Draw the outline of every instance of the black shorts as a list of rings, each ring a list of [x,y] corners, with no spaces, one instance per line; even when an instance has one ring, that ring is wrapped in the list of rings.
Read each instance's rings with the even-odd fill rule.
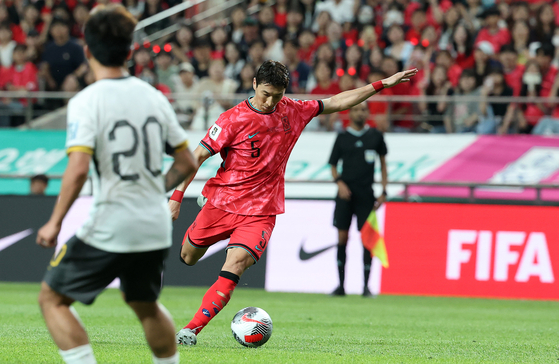
[[[114,253],[101,250],[86,244],[74,235],[51,260],[43,280],[56,292],[88,305],[93,303],[97,296],[116,278],[120,278],[120,289],[125,295],[126,301],[155,302],[159,296],[162,286],[162,274],[164,267],[164,262],[168,254],[169,249],[132,253]]]
[[[352,193],[351,200],[345,200],[336,195],[335,203],[336,201],[333,226],[340,230],[349,230],[353,215],[357,216],[358,230],[360,230],[366,221],[372,210],[376,201],[372,189],[350,189]]]

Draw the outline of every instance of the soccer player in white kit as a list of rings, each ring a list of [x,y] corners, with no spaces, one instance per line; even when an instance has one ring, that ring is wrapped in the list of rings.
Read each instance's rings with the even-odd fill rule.
[[[96,363],[86,332],[71,305],[75,300],[90,305],[112,280],[119,278],[124,299],[141,321],[147,341],[153,353],[153,363],[178,363],[173,322],[165,308],[157,302],[161,287],[161,276],[165,259],[171,244],[171,218],[164,193],[195,173],[196,164],[187,144],[187,135],[180,126],[169,102],[161,93],[145,82],[127,75],[123,67],[129,53],[136,21],[121,5],[99,6],[93,10],[85,26],[85,53],[97,81],[72,98],[68,105],[68,120],[67,141],[68,165],[63,177],[60,195],[50,219],[38,232],[37,243],[45,247],[54,247],[64,218],[86,181],[91,161],[94,200],[89,219],[52,259],[42,282],[39,302],[47,326],[66,363]],[[163,155],[166,151],[174,157],[174,162],[166,176],[162,174]]]

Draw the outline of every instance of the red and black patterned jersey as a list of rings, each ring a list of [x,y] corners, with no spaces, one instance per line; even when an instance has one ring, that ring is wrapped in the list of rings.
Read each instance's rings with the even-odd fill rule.
[[[311,119],[323,112],[323,104],[321,100],[301,101],[283,97],[272,112],[264,113],[253,107],[248,99],[222,114],[200,143],[212,155],[220,153],[223,161],[216,175],[207,182],[202,193],[214,206],[229,212],[244,215],[276,215],[284,212],[284,180],[286,165],[292,150],[301,133]]]

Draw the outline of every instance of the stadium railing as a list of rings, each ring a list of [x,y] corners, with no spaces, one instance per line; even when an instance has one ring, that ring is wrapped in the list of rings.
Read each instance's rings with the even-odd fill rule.
[[[547,190],[559,190],[559,184],[513,184],[491,183],[467,182],[434,182],[412,181],[389,181],[387,185],[396,186],[403,186],[403,192],[395,196],[391,196],[390,200],[395,201],[414,202],[427,201],[438,202],[436,201],[470,203],[472,204],[492,202],[497,203],[507,203],[537,205],[557,205],[557,201],[546,200],[542,199],[542,191]],[[527,189],[536,191],[534,200],[522,200],[490,199],[477,197],[475,192],[479,189]],[[426,198],[410,194],[410,189],[414,187],[444,187],[468,189],[468,198],[450,198],[443,194],[440,195],[432,194]],[[331,180],[296,180],[286,179],[285,184],[332,184]],[[0,174],[0,180],[4,179],[8,180],[19,179],[29,180],[30,175],[5,174]],[[63,175],[48,175],[49,179],[57,180],[62,179]],[[198,178],[194,178],[193,182],[205,182],[207,179]],[[81,195],[91,195],[91,191],[82,191]],[[379,181],[374,184],[379,185]]]
[[[379,116],[385,118],[388,125],[392,125],[399,120],[411,121],[417,126],[425,122],[441,120],[444,116],[430,115],[420,112],[418,103],[435,103],[441,101],[439,96],[387,96],[380,94],[369,99],[368,103],[384,103],[386,112],[382,114],[370,115],[372,119]],[[10,98],[16,100],[26,100],[26,106],[18,110],[9,109],[0,105],[0,116],[8,115],[23,118],[25,122],[21,127],[25,128],[33,128],[37,127],[35,119],[53,111],[47,109],[48,100],[60,100],[62,104],[76,94],[72,92],[50,92],[0,91],[0,98]],[[169,99],[173,102],[179,115],[186,116],[186,112],[178,107],[178,102],[187,100],[195,102],[197,106],[195,111],[201,112],[204,116],[203,125],[194,130],[205,130],[213,123],[210,107],[217,102],[224,101],[233,106],[247,98],[248,94],[232,94],[213,96],[209,93],[203,92],[194,96],[190,94],[176,93],[168,95]],[[524,104],[542,104],[550,111],[542,117],[549,117],[553,109],[559,106],[559,97],[492,97],[470,96],[447,96],[446,101],[450,106],[454,103],[477,103],[486,102],[490,104],[515,104],[520,106]],[[329,97],[324,95],[296,94],[290,94],[289,97],[305,100],[316,99],[323,99]],[[413,105],[405,114],[398,114],[396,109],[403,104]],[[45,128],[45,123],[41,122],[41,128]],[[58,114],[64,111],[60,108]],[[188,119],[184,125],[188,126]],[[59,123],[58,129],[62,128]],[[497,124],[501,121],[497,120]]]
[[[148,34],[144,31],[146,27],[182,12],[206,1],[207,0],[192,0],[181,3],[175,6],[141,21],[137,25],[134,32],[134,41],[138,43],[148,42],[153,43],[159,43],[164,41],[181,27],[182,24],[193,25],[197,23],[214,17],[218,17],[220,25],[229,25],[231,22],[230,18],[224,14],[228,12],[235,7],[247,2],[246,0],[229,0],[199,13],[188,19],[181,20],[171,25],[164,29]],[[213,26],[206,26],[196,30],[195,35],[197,38],[202,37],[208,34],[213,30]],[[246,9],[249,16],[257,13],[263,5],[259,4]],[[269,6],[275,4],[275,1],[269,1],[264,5]],[[223,14],[223,16],[217,16]]]

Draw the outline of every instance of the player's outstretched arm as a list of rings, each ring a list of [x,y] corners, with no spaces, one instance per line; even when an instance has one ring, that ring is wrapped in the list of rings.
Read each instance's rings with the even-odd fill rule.
[[[194,151],[194,158],[196,161],[196,170],[189,176],[180,183],[176,188],[168,204],[172,217],[173,221],[177,219],[180,212],[180,208],[183,196],[186,189],[193,179],[197,170],[202,163],[211,156],[209,152],[204,148],[199,145]]]
[[[36,242],[43,247],[54,247],[56,243],[63,219],[78,196],[87,178],[89,170],[89,166],[91,155],[87,153],[78,151],[74,151],[69,154],[68,159],[68,164],[63,176],[62,181],[59,198],[55,206],[50,219],[38,232]]]
[[[323,114],[328,114],[345,110],[350,108],[366,100],[384,88],[389,88],[404,82],[409,82],[410,78],[416,75],[418,71],[417,69],[412,69],[410,70],[402,71],[382,80],[356,89],[343,92],[322,101],[324,106]]]

